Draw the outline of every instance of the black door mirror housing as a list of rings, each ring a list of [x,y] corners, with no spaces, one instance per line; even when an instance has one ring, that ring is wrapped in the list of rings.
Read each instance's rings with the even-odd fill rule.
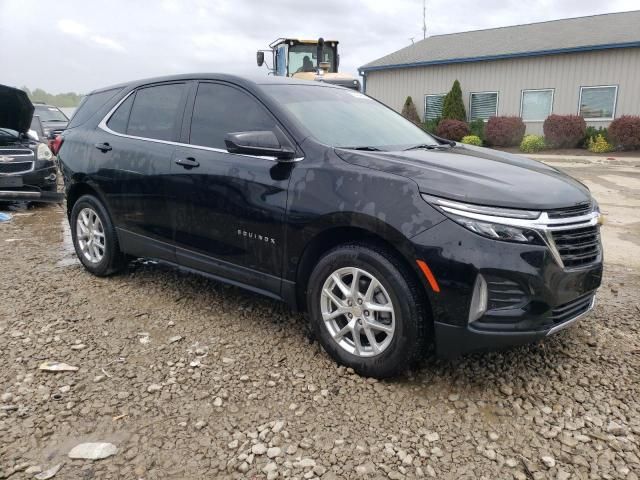
[[[264,52],[260,51],[258,51],[256,55],[256,58],[258,67],[261,67],[264,63]]]
[[[295,151],[291,146],[282,144],[277,135],[272,131],[247,131],[243,132],[236,132],[225,134],[225,143],[227,147],[227,151],[230,153],[261,156],[273,156],[280,160],[290,160],[294,157]]]

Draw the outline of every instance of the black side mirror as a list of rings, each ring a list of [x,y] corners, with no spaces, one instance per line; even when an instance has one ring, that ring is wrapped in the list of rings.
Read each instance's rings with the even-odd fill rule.
[[[261,67],[264,63],[264,52],[260,51],[258,51],[256,55],[257,63],[258,67]]]
[[[295,151],[291,146],[282,144],[277,135],[272,131],[247,131],[243,132],[236,132],[225,134],[225,143],[227,147],[227,151],[231,153],[261,156],[273,156],[280,160],[289,160],[294,157]]]

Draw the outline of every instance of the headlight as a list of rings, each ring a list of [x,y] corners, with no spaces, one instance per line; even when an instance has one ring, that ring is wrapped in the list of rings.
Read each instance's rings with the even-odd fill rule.
[[[486,237],[498,240],[545,245],[544,241],[536,230],[532,229],[528,224],[540,217],[542,212],[475,205],[458,202],[422,194],[424,200],[435,206],[453,220],[471,231]]]
[[[52,152],[51,151],[46,144],[42,143],[38,145],[37,152],[37,159],[40,160],[51,160],[53,156]]]

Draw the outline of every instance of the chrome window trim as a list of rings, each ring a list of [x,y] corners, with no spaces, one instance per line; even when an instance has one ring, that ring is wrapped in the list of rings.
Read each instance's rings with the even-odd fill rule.
[[[578,320],[589,313],[594,309],[595,305],[595,295],[594,295],[589,306],[587,310],[568,320],[567,320],[560,324],[550,329],[546,334],[547,337],[570,326]]]
[[[283,163],[303,161],[304,157],[298,157],[287,160],[282,160],[272,156],[259,156],[244,154],[235,154],[223,149],[192,144],[170,141],[130,135],[121,133],[114,131],[107,126],[107,124],[111,117],[122,103],[131,95],[136,92],[136,88],[122,98],[104,117],[98,125],[98,128],[108,133],[119,137],[146,141],[181,147],[194,148],[200,150],[222,153],[266,160]]]

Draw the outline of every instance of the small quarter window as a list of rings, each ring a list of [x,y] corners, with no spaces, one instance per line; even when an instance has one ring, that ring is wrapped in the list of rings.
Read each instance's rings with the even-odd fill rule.
[[[617,94],[617,86],[598,86],[596,87],[581,87],[580,94],[579,114],[588,120],[612,120],[614,117]]]
[[[136,93],[129,119],[127,130],[127,134],[146,138],[170,141],[174,141],[177,136],[178,126],[181,122],[183,110],[183,94],[185,90],[185,84],[165,84],[140,89]]]
[[[135,94],[130,94],[127,98],[116,110],[108,121],[107,126],[112,130],[119,133],[126,133],[129,117]]]
[[[240,90],[226,85],[210,83],[201,83],[198,87],[191,124],[190,139],[191,144],[222,149],[226,149],[224,138],[227,133],[246,131],[273,130],[276,124],[274,120],[261,104],[254,98]]]

